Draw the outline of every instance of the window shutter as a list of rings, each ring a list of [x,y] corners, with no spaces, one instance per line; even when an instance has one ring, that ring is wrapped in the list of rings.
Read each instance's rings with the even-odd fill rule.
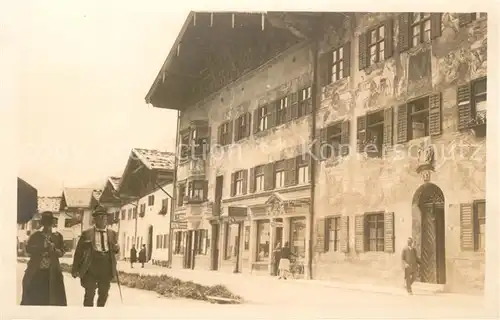
[[[217,144],[221,145],[222,139],[222,126],[224,125],[219,125],[217,132]]]
[[[208,197],[208,181],[204,180],[206,181],[203,181],[203,201],[207,201]]]
[[[386,212],[384,215],[384,251],[390,253],[394,253],[394,242],[395,238],[394,231],[394,212]]]
[[[248,169],[244,170],[243,169],[243,174],[242,189],[242,193],[243,195],[247,194],[248,186]]]
[[[254,109],[253,116],[253,132],[254,134],[258,132],[259,124],[259,115],[260,107],[255,110]]]
[[[473,205],[470,203],[461,203],[460,206],[460,233],[461,251],[474,251],[474,235],[473,212]]]
[[[403,52],[409,49],[410,43],[410,38],[409,40],[410,32],[410,13],[403,13],[399,15],[399,37],[398,42],[399,52]]]
[[[368,33],[362,33],[359,37],[359,70],[361,70],[365,69],[368,65],[368,60],[369,62],[368,55]]]
[[[265,191],[272,190],[274,187],[274,163],[270,163],[264,166],[264,187]]]
[[[249,137],[251,132],[251,113],[249,112],[246,113],[245,124],[246,133],[245,131],[245,137]]]
[[[344,253],[348,253],[349,251],[349,217],[347,216],[341,216],[340,219],[340,251]]]
[[[364,252],[365,250],[365,238],[364,234],[365,224],[365,216],[363,215],[356,215],[355,218],[355,251],[359,253],[360,252]]]
[[[384,136],[383,140],[384,146],[388,146],[392,145],[392,125],[393,116],[392,107],[391,107],[384,110]]]
[[[318,148],[318,152],[317,157],[318,159],[322,160],[326,159],[327,153],[326,155],[326,150],[325,146],[327,143],[327,128],[321,128],[318,135],[319,137],[319,142],[317,148]]]
[[[237,118],[236,121],[234,121],[232,125],[234,134],[234,140],[235,142],[239,141],[242,137],[242,136],[240,132],[240,128],[241,130],[240,124],[241,118]]]
[[[468,128],[471,122],[472,118],[471,90],[470,84],[465,84],[467,85],[462,85],[457,88],[458,120],[458,128],[459,130],[463,129]]]
[[[231,196],[235,196],[236,189],[235,182],[235,174],[237,173],[233,173],[231,174],[230,189],[230,194]]]
[[[366,120],[367,118],[365,114],[364,116],[362,116],[358,117],[357,122],[358,135],[357,140],[358,152],[360,153],[364,152],[364,149],[366,137]]]
[[[320,87],[323,87],[329,84],[331,80],[332,73],[331,66],[332,64],[333,54],[331,51],[325,53],[320,56],[319,61],[320,84]]]
[[[384,52],[384,58],[387,59],[391,57],[392,57],[393,53],[394,42],[393,35],[393,19],[389,19],[385,21],[384,26],[385,31]]]
[[[273,101],[275,102],[270,103],[267,107],[269,111],[270,115],[268,121],[268,128],[271,128],[276,126],[277,120],[277,101]]]
[[[348,154],[349,154],[349,141],[350,125],[350,121],[346,120],[347,121],[342,122],[341,129],[341,155],[344,156]]]
[[[255,167],[251,167],[253,168],[250,168],[249,175],[250,180],[249,183],[249,193],[254,193],[256,188],[255,181]]]
[[[397,120],[397,143],[403,143],[407,142],[408,138],[408,108],[406,104],[405,104],[398,107]]]
[[[350,63],[351,55],[351,42],[348,42],[344,44],[343,60],[344,58],[343,75],[345,77],[349,77],[350,75],[351,67]]]
[[[472,14],[470,13],[462,13],[460,14],[459,15],[459,26],[462,27],[472,22]]]
[[[429,132],[431,136],[437,135],[441,135],[441,121],[442,123],[441,114],[441,93],[436,93],[429,96]]]
[[[233,122],[235,122],[231,120],[230,122],[229,120],[228,131],[228,140],[226,144],[232,144],[233,142]]]
[[[441,36],[441,32],[442,32],[441,28],[442,20],[442,14],[440,13],[431,13],[431,39],[434,39]]]
[[[295,156],[294,158],[288,159],[288,185],[291,186],[296,185],[297,183],[297,159]]]
[[[291,118],[292,120],[298,118],[298,92],[293,92],[295,93],[290,94],[288,98],[289,107],[290,109]]]
[[[325,243],[325,233],[326,229],[325,220],[324,218],[321,218],[317,220],[316,231],[317,236],[316,237],[316,252],[319,253],[324,253],[325,251],[326,244]]]

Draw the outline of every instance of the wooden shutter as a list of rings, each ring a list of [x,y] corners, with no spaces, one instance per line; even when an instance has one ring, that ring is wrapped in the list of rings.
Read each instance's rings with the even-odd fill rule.
[[[463,129],[468,128],[471,122],[472,118],[471,88],[470,84],[465,84],[467,85],[462,85],[457,88],[457,100],[458,108],[457,106],[458,114],[458,129]]]
[[[298,98],[299,92],[295,92],[291,94],[288,97],[289,108],[291,117],[292,120],[298,118]]]
[[[349,154],[349,141],[350,125],[350,121],[346,120],[347,121],[342,122],[341,127],[341,153],[342,156]]]
[[[408,138],[408,108],[406,104],[405,104],[398,107],[397,118],[397,143],[403,143],[407,142]]]
[[[474,243],[473,205],[470,203],[461,203],[460,206],[460,235],[461,251],[474,251],[475,246]]]
[[[250,112],[247,112],[245,116],[245,137],[249,137],[251,132],[251,117],[252,117]]]
[[[297,158],[295,157],[286,160],[287,164],[287,168],[285,181],[285,185],[288,186],[296,185],[297,183]]]
[[[459,26],[462,27],[472,22],[472,14],[470,13],[462,13],[460,14],[459,15]]]
[[[326,244],[325,243],[325,234],[326,228],[325,219],[321,218],[317,220],[316,229],[316,252],[319,253],[324,253],[325,251]]]
[[[364,252],[365,250],[365,238],[364,234],[365,224],[365,216],[363,215],[356,215],[355,218],[355,251],[359,253],[360,252]]]
[[[219,125],[217,131],[217,144],[221,145],[222,139],[222,130],[223,124],[221,125]]]
[[[231,175],[230,188],[230,194],[231,196],[235,196],[236,190],[235,180],[236,173],[233,172]]]
[[[270,115],[268,121],[268,128],[271,128],[276,126],[277,120],[277,103],[279,103],[279,101],[274,101],[267,105],[268,111]]]
[[[343,71],[343,77],[348,77],[350,76],[351,66],[350,62],[351,56],[351,42],[348,42],[344,44],[343,57],[344,62]]]
[[[358,117],[357,122],[357,127],[358,133],[357,142],[358,152],[361,153],[364,151],[365,142],[367,133],[366,132],[366,127],[367,123],[366,120],[367,118],[365,114],[364,116],[362,116]]]
[[[270,163],[264,166],[264,189],[265,191],[272,190],[274,187],[274,163]]]
[[[229,120],[228,127],[228,140],[226,144],[232,144],[234,140],[233,139],[233,122],[235,122],[231,120],[230,122]]]
[[[259,112],[261,108],[259,106],[257,109],[253,111],[253,132],[254,134],[258,132],[259,126]]]
[[[325,53],[321,55],[319,59],[319,63],[320,83],[320,88],[325,86],[329,84],[331,80],[332,74],[332,70],[331,70],[333,55],[332,51]]]
[[[442,13],[431,13],[431,39],[434,39],[441,36]]]
[[[394,212],[386,212],[384,215],[384,251],[389,253],[393,253],[395,251],[394,244],[395,237],[394,236]]]
[[[208,181],[204,180],[206,181],[203,181],[203,201],[207,201],[208,197]],[[168,199],[167,200],[168,202]]]
[[[359,37],[359,70],[363,70],[364,69],[368,66],[369,61],[368,46],[368,33],[362,33]]]
[[[399,15],[399,33],[398,42],[399,52],[403,52],[409,49],[410,45],[410,13],[403,13]]]
[[[392,107],[391,107],[384,110],[384,121],[383,142],[384,146],[388,146],[392,145],[393,133],[393,129],[392,131],[393,125],[393,111]]]
[[[441,108],[441,93],[436,93],[429,96],[429,134],[432,136],[441,134],[442,125]]]
[[[238,117],[233,123],[232,127],[233,127],[234,136],[234,140],[235,142],[241,139],[242,137],[241,132],[240,134],[240,129],[241,117]]]
[[[317,158],[320,160],[324,160],[326,157],[327,156],[326,151],[324,147],[327,143],[327,128],[321,128],[319,131],[318,137],[319,139],[317,147]]]
[[[393,53],[394,42],[393,35],[393,19],[389,19],[384,22],[385,35],[384,48],[384,58],[387,59],[391,57],[392,57]]]
[[[247,194],[248,186],[248,169],[244,169],[246,170],[243,170],[243,174],[242,189],[242,193],[243,195]]]
[[[251,168],[250,167],[249,176],[249,180],[250,178],[249,185],[249,193],[254,193],[256,188],[255,181],[255,167]]]
[[[340,219],[340,251],[344,253],[348,253],[349,251],[349,217],[347,216],[341,216]]]

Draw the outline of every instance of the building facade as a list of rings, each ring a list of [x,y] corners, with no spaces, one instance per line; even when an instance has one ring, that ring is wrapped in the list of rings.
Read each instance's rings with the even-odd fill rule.
[[[446,287],[450,291],[482,291],[484,284],[485,168],[487,20],[482,13],[349,13],[323,14],[292,13],[257,15],[191,13],[179,37],[184,46],[175,46],[177,68],[191,74],[206,67],[213,74],[212,83],[204,78],[190,84],[195,92],[174,94],[171,88],[189,81],[167,75],[172,62],[162,69],[146,99],[153,106],[179,110],[179,153],[174,214],[174,266],[243,272],[271,272],[271,252],[278,243],[289,242],[304,267],[305,276],[320,279],[350,278],[401,285],[402,273],[400,255],[408,237],[413,237],[422,259],[419,281]],[[208,51],[207,66],[192,57],[197,44],[192,38],[205,25],[203,36],[217,43],[210,32],[225,33],[223,38],[239,38],[228,52]],[[253,35],[255,57],[237,50],[248,52],[249,33]],[[220,61],[229,57],[237,71],[231,72]],[[267,54],[256,54],[257,48],[267,48]],[[183,51],[191,70],[182,59]],[[272,38],[265,30],[274,30]]]

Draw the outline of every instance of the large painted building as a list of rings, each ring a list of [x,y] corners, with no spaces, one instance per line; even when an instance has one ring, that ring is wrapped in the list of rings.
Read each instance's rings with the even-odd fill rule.
[[[306,278],[325,279],[341,278],[402,285],[401,254],[408,237],[414,238],[422,259],[419,281],[457,291],[481,291],[484,285],[485,209],[486,76],[487,20],[482,13],[302,13],[270,12],[266,14],[191,12],[145,100],[156,107],[179,110],[178,168],[175,184],[173,266],[242,272],[271,272],[271,251],[278,243],[289,242],[303,264]]]

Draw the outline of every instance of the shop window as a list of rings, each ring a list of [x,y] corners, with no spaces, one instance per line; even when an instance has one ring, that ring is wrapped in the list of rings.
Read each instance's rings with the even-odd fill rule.
[[[285,186],[285,182],[286,162],[283,160],[275,162],[275,168],[274,166],[275,172],[275,180],[274,182],[275,188],[281,188]]]
[[[257,221],[257,244],[256,257],[256,261],[265,261],[269,259],[270,249],[270,222],[266,220],[262,221]]]
[[[203,229],[194,231],[198,233],[197,237],[196,250],[196,254],[202,255],[206,255],[207,253],[207,246],[208,230]]]
[[[264,166],[262,165],[260,166],[255,167],[255,192],[264,191]]]
[[[479,200],[474,202],[474,219],[473,223],[474,225],[475,251],[484,251],[486,242],[485,233],[485,217],[486,205],[485,200]]]
[[[298,257],[303,258],[305,257],[305,247],[306,249],[305,236],[306,228],[305,222],[306,222],[305,218],[292,218],[290,222],[290,236],[291,240],[290,247],[291,249]]]
[[[230,236],[231,231],[230,224],[228,223],[224,223],[224,260],[228,260],[231,259],[231,246],[232,248],[230,241],[231,237]]]
[[[366,247],[367,251],[380,252],[384,252],[384,213],[368,213],[365,217],[365,223]]]
[[[154,204],[155,196],[153,195],[149,195],[148,198],[148,206],[153,206]]]
[[[244,250],[247,251],[249,250],[250,234],[250,226],[245,226],[244,231]]]
[[[276,105],[277,110],[276,115],[276,125],[280,125],[286,123],[288,119],[289,108],[288,107],[288,97],[282,97],[284,98],[278,100],[275,105]]]
[[[411,20],[410,31],[411,43],[412,47],[416,47],[421,43],[427,42],[431,40],[431,13],[420,13],[416,12],[411,14]]]
[[[341,221],[340,217],[334,217],[326,219],[326,226],[327,230],[326,234],[325,234],[327,238],[325,242],[326,244],[326,251],[333,252],[339,252],[340,250],[340,229],[341,231],[340,222]]]

